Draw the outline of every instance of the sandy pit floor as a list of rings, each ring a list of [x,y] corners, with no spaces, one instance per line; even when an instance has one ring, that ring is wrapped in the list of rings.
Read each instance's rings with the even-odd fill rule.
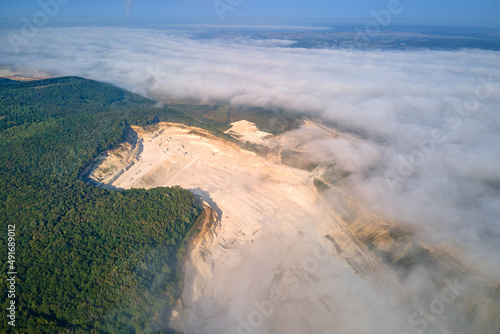
[[[204,130],[166,123],[161,123],[153,128],[145,129],[133,127],[142,141],[142,150],[135,163],[112,182],[111,186],[119,188],[147,188],[179,185],[203,197],[217,213],[219,221],[212,235],[203,245],[192,251],[186,264],[185,285],[181,302],[171,322],[172,326],[186,334],[195,333],[217,334],[228,333],[364,333],[368,325],[375,332],[397,333],[401,324],[388,319],[397,319],[397,301],[393,295],[400,295],[395,287],[388,288],[394,281],[377,262],[370,258],[344,228],[342,219],[320,199],[314,186],[312,173],[272,162],[211,135]],[[260,141],[263,135],[257,134],[255,139]]]

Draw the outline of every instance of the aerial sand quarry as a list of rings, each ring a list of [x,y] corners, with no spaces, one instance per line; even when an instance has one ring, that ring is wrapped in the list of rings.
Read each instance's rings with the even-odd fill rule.
[[[235,144],[218,138],[203,130],[178,124],[162,123],[147,128],[133,127],[129,140],[118,148],[99,157],[90,172],[90,178],[106,186],[116,188],[148,188],[179,185],[202,197],[212,207],[207,215],[212,217],[211,225],[206,225],[189,250],[185,271],[185,282],[182,297],[172,315],[171,326],[185,333],[227,334],[238,333],[332,333],[365,333],[368,327],[371,333],[398,333],[412,330],[407,321],[410,305],[419,304],[418,298],[410,295],[391,272],[362,245],[336,210],[323,200],[314,185],[318,170],[309,171],[293,168],[240,148]],[[227,132],[247,141],[285,146],[290,140],[258,131],[251,123],[242,120]],[[313,123],[307,123],[303,126],[314,127]]]

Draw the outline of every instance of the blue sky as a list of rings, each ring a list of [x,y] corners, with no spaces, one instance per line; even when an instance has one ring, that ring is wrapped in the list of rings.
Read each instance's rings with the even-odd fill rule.
[[[400,1],[400,5],[403,10],[392,18],[394,23],[481,26],[493,26],[500,27],[500,0],[342,0],[311,0],[307,1],[287,0],[215,0],[227,4],[233,10],[224,12],[225,19],[234,20],[246,18],[285,19],[311,19],[316,18],[358,22],[369,19],[371,11],[378,11],[386,9],[389,1]],[[202,18],[207,22],[220,23],[220,19],[214,7],[214,0],[127,0],[131,3],[130,10],[130,17],[161,17]],[[126,0],[40,0],[44,2],[59,1],[68,3],[61,6],[57,16],[61,18],[78,16],[83,17],[93,16],[108,17],[127,17]],[[24,16],[30,17],[40,10],[39,0],[26,0],[20,1],[0,0],[0,17],[16,19]]]

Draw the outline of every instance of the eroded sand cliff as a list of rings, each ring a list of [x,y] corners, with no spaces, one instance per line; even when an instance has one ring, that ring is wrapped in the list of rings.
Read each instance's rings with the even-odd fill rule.
[[[312,171],[297,169],[278,163],[274,155],[267,159],[214,136],[203,130],[177,124],[161,123],[147,128],[131,127],[138,137],[100,158],[94,165],[89,178],[108,186],[118,188],[147,188],[179,185],[202,197],[213,209],[204,213],[207,219],[199,236],[193,243],[188,253],[185,274],[184,290],[170,324],[184,333],[327,333],[335,329],[335,333],[363,333],[369,327],[374,332],[397,333],[403,330],[414,330],[406,320],[411,312],[410,308],[423,303],[402,285],[395,274],[376,256],[360,241],[367,236],[376,235],[372,244],[381,249],[394,247],[395,237],[387,238],[391,229],[383,222],[356,208],[356,219],[347,222],[340,206],[325,200],[314,186],[314,179],[320,176],[318,168]],[[270,147],[286,146],[287,138],[270,138],[245,123],[232,128],[234,133],[239,129],[241,138],[261,143],[265,139]],[[397,247],[398,256],[404,257],[412,242]],[[446,326],[438,321],[436,327],[447,333]]]

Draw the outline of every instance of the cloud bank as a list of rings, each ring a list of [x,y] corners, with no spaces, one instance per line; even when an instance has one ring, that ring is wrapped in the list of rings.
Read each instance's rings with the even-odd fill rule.
[[[360,138],[355,145],[349,140],[316,140],[311,144],[319,159],[327,159],[337,163],[350,173],[344,183],[346,190],[361,199],[377,212],[392,220],[405,224],[430,240],[441,245],[452,243],[460,246],[464,256],[495,283],[500,283],[500,270],[496,264],[500,251],[500,112],[500,52],[472,50],[450,51],[366,51],[294,49],[285,47],[291,42],[278,40],[216,39],[194,40],[186,32],[113,28],[46,28],[16,52],[11,48],[8,31],[0,35],[0,63],[12,64],[24,68],[40,69],[59,75],[76,75],[111,83],[163,102],[171,98],[193,99],[205,102],[227,101],[234,105],[246,105],[283,108],[291,112],[318,118]]]
[[[500,201],[498,194],[500,179],[500,152],[495,146],[500,140],[500,115],[497,111],[500,104],[500,53],[479,50],[394,52],[292,49],[285,47],[290,41],[263,40],[192,40],[186,32],[111,28],[59,28],[41,30],[38,36],[19,48],[18,54],[10,47],[9,32],[2,34],[0,46],[1,62],[27,68],[40,69],[61,75],[76,75],[113,83],[124,88],[161,100],[173,97],[194,99],[202,101],[228,101],[233,104],[284,108],[291,112],[315,116],[334,123],[339,127],[362,135],[372,147],[369,151],[357,151],[351,147],[337,147],[340,143],[323,144],[338,159],[359,166],[353,179],[358,190],[376,207],[391,214],[394,219],[413,224],[430,231],[429,235],[457,236],[467,246],[481,244],[481,249],[473,249],[480,254],[498,251]]]

